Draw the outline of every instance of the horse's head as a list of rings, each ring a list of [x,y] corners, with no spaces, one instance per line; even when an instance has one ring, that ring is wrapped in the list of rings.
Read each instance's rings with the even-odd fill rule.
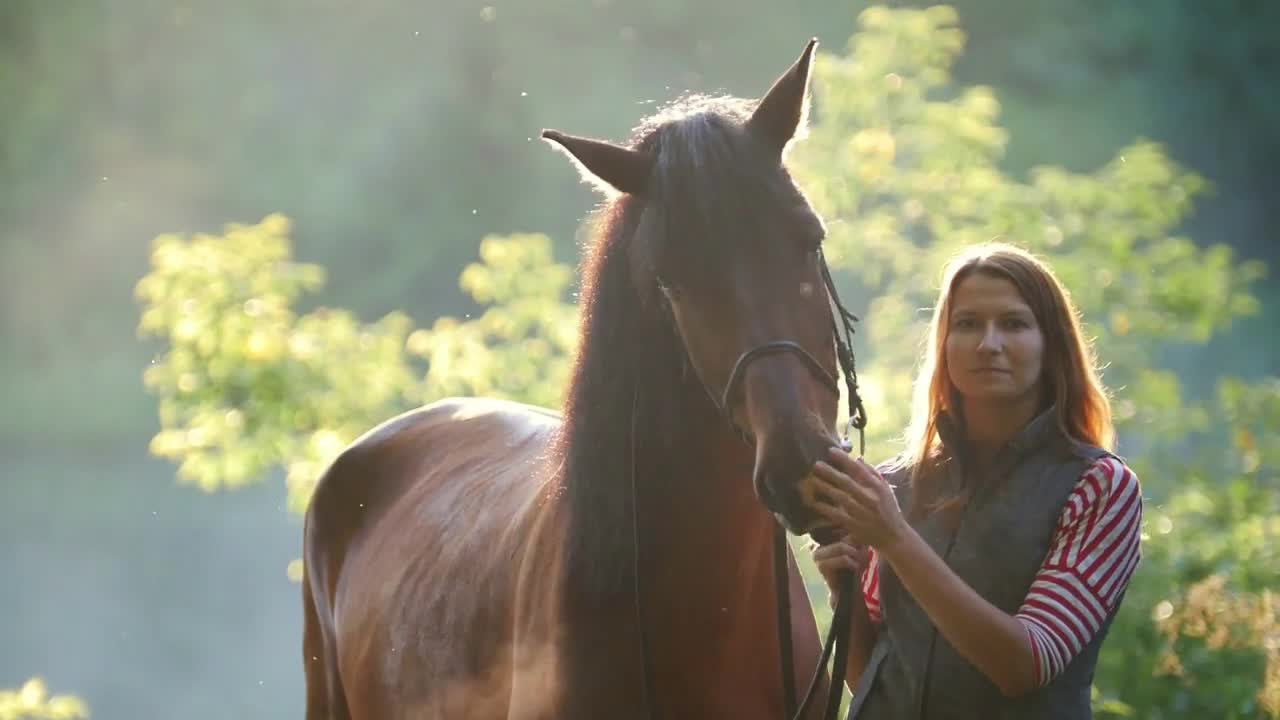
[[[634,205],[632,239],[626,249],[639,299],[665,305],[692,368],[727,421],[755,446],[754,485],[758,498],[794,532],[808,532],[815,519],[803,490],[812,463],[834,442],[838,395],[834,325],[820,249],[825,227],[781,162],[786,148],[805,125],[810,69],[816,41],[810,42],[797,62],[778,79],[758,104],[730,98],[693,98],[647,121],[629,148],[547,130],[543,135],[566,150],[594,184]]]

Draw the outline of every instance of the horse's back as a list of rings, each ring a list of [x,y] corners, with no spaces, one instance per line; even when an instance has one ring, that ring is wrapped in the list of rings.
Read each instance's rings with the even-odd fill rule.
[[[331,608],[332,631],[345,699],[353,718],[504,717],[510,691],[510,660],[516,580],[549,475],[550,444],[560,420],[555,414],[530,406],[496,400],[457,398],[438,402],[390,420],[357,440],[334,462],[317,487],[307,516],[307,564],[317,564]]]

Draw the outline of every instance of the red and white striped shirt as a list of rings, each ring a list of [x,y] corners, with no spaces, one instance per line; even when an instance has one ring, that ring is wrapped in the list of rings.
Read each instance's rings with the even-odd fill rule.
[[[1048,552],[1016,616],[1026,628],[1032,648],[1038,685],[1043,687],[1056,677],[1093,637],[1127,585],[1139,561],[1142,506],[1139,479],[1125,464],[1108,456],[1097,461],[1080,478],[1060,514]],[[862,579],[862,589],[871,622],[880,623],[879,556],[873,549]]]

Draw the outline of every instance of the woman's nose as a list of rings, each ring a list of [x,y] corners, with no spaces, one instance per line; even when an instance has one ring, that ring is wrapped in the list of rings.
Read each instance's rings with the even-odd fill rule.
[[[1002,347],[1002,339],[998,327],[991,323],[984,331],[978,347],[979,352],[998,353]]]

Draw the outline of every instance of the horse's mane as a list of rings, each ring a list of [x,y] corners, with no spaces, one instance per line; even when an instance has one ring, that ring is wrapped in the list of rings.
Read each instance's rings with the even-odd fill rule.
[[[569,507],[569,530],[566,545],[570,586],[590,597],[628,592],[632,569],[632,471],[643,492],[675,492],[676,488],[658,485],[670,477],[698,471],[696,455],[722,420],[686,360],[685,351],[653,277],[652,259],[666,254],[664,261],[698,277],[723,262],[726,252],[767,252],[765,247],[745,247],[763,208],[778,207],[778,196],[804,202],[778,162],[745,133],[742,126],[753,103],[732,98],[691,97],[645,121],[632,145],[654,154],[655,162],[644,197],[622,194],[600,208],[583,264],[578,350],[564,407],[564,421],[555,447],[563,463],[559,486]],[[634,423],[636,447],[631,446]]]

